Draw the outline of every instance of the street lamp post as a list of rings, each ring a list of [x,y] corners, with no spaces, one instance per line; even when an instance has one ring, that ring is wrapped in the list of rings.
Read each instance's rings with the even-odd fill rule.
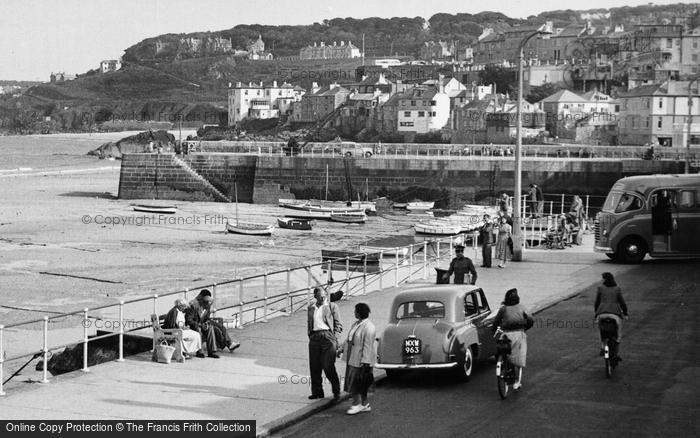
[[[692,93],[692,87],[693,83],[700,80],[700,76],[698,76],[690,81],[688,87],[688,110],[687,133],[686,146],[685,169],[686,174],[690,173],[690,152],[691,138],[692,116],[693,116],[692,109],[693,98]]]
[[[530,39],[538,35],[553,34],[551,29],[548,25],[544,25],[536,31],[529,35],[520,42],[519,47],[518,89],[518,93],[516,113],[517,117],[516,134],[515,165],[514,171],[515,175],[515,179],[513,211],[513,250],[512,261],[521,261],[522,257],[523,239],[521,225],[521,203],[522,181],[522,171],[521,167],[522,155],[522,114],[523,92],[523,73],[524,47]]]

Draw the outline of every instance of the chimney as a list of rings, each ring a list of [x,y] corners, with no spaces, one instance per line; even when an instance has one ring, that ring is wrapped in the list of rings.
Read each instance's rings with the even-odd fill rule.
[[[339,87],[340,86],[336,83],[338,82],[334,82],[329,85],[329,90],[331,90]]]
[[[317,42],[314,42],[314,47],[317,47]]]
[[[249,88],[252,88],[253,87],[253,83],[251,82],[249,82]]]
[[[260,85],[261,88],[264,87],[263,82],[264,81],[260,81],[259,85]]]
[[[345,45],[345,42],[341,40],[340,45],[341,47]]]
[[[335,40],[333,43],[334,48],[335,47],[337,46],[337,42]]]
[[[312,82],[311,93],[311,94],[315,94],[320,88],[317,82]]]
[[[273,81],[273,88],[277,88],[277,81],[275,81],[277,80]]]
[[[321,41],[323,42],[320,42],[320,46],[323,47],[325,47],[325,42]]]
[[[242,88],[242,82],[238,81],[237,83],[236,81],[236,88]]]

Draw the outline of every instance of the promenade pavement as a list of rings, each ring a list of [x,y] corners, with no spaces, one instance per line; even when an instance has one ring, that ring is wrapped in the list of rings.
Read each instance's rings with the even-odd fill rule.
[[[323,381],[327,399],[309,401],[310,389],[305,310],[287,317],[280,317],[229,332],[243,344],[235,353],[222,353],[220,359],[193,359],[182,363],[160,364],[151,361],[150,352],[129,357],[123,362],[112,362],[93,367],[87,372],[79,371],[51,378],[47,384],[29,384],[22,388],[7,388],[7,394],[0,397],[0,418],[5,419],[28,419],[179,420],[257,420],[257,436],[264,436],[330,406],[332,393],[328,381]],[[492,309],[497,309],[507,288],[518,287],[523,305],[536,312],[574,295],[598,282],[603,271],[622,273],[629,267],[611,263],[601,254],[592,252],[592,236],[587,235],[583,246],[559,250],[526,250],[522,262],[509,262],[506,268],[479,268],[480,258],[474,261],[478,272],[477,284],[484,289]],[[380,333],[387,323],[389,306],[400,285],[362,296],[352,296],[339,302],[342,323],[347,329],[352,324],[355,304],[361,301],[368,303],[372,311],[370,317]],[[433,284],[436,272],[431,268],[426,279],[417,279],[413,283]],[[339,375],[344,376],[345,364],[341,359],[337,363]],[[376,377],[381,378],[384,373],[376,369]]]

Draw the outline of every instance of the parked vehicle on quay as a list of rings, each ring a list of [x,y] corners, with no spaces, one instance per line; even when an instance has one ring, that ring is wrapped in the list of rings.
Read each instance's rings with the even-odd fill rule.
[[[595,251],[604,253],[611,259],[625,263],[640,263],[648,253],[653,258],[679,258],[700,257],[700,178],[699,174],[673,175],[650,175],[622,178],[613,185],[600,212],[595,219]]]
[[[389,378],[403,371],[414,369],[441,369],[453,371],[460,380],[469,380],[475,363],[496,355],[496,345],[493,335],[494,331],[490,308],[482,289],[471,285],[431,285],[406,289],[398,293],[392,303],[389,323],[379,338],[377,367],[386,371]]]

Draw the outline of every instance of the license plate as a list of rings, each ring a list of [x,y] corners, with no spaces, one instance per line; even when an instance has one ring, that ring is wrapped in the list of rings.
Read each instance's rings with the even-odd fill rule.
[[[403,355],[409,356],[420,355],[422,348],[422,344],[421,340],[413,336],[406,338],[403,342]]]

